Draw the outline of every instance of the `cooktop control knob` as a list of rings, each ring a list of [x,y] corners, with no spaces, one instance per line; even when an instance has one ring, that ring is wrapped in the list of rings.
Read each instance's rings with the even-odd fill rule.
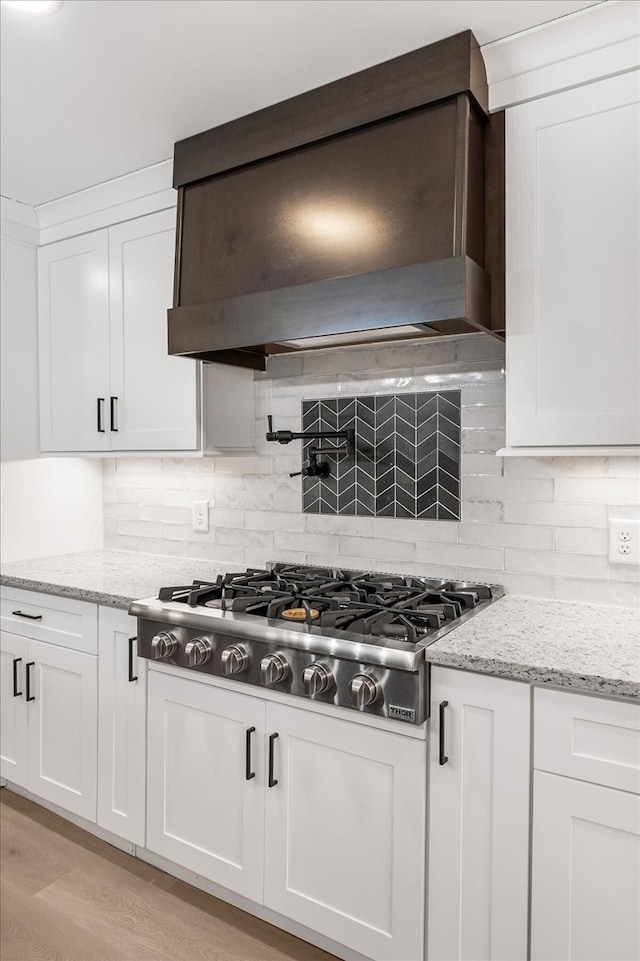
[[[290,667],[285,657],[279,653],[265,655],[261,662],[260,667],[261,684],[268,687],[286,680],[290,675]]]
[[[210,658],[213,652],[213,646],[211,641],[205,637],[198,637],[185,643],[184,653],[185,665],[188,667],[197,667],[206,663]]]
[[[356,674],[351,681],[349,687],[353,705],[359,709],[373,705],[379,697],[381,693],[381,688],[379,683],[376,678],[369,674]]]
[[[305,668],[303,672],[303,684],[305,693],[309,696],[325,693],[333,686],[334,680],[332,672],[323,663],[317,662]]]
[[[231,645],[224,649],[221,656],[222,667],[224,675],[231,675],[238,674],[246,670],[249,665],[249,655],[246,649],[243,645]]]
[[[165,631],[157,633],[152,639],[150,655],[152,659],[161,660],[171,657],[176,652],[178,645],[177,640],[173,634]]]

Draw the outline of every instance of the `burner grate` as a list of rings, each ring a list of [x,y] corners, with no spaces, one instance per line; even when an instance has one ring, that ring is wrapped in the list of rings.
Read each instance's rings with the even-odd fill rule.
[[[493,596],[488,585],[385,574],[368,571],[294,565],[281,563],[268,570],[255,568],[219,575],[215,581],[195,580],[192,585],[160,588],[159,601],[183,603],[191,607],[206,607],[287,622],[294,620],[310,628],[353,633],[364,637],[393,640],[412,644],[460,617],[467,611]],[[287,611],[300,611],[301,615],[285,615]]]

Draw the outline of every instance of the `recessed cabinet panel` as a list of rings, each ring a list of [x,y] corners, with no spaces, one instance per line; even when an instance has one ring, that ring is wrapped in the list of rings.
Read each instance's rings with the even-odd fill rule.
[[[264,785],[260,753],[264,729],[264,705],[255,698],[218,689],[186,679],[168,676],[152,670],[149,674],[149,705],[147,843],[149,849],[209,879],[258,902],[262,901]],[[247,749],[251,752],[251,769],[255,776],[247,780]]]
[[[25,678],[26,665],[28,661],[28,639],[2,631],[0,637],[0,775],[8,780],[23,787],[27,787],[28,771],[27,706],[26,701]]]
[[[357,922],[390,936],[392,925],[393,824],[388,814],[393,808],[393,766],[319,744],[302,737],[291,736],[288,741],[288,779],[289,832],[296,843],[289,846],[288,865],[288,885],[299,896],[350,916]],[[375,838],[375,843],[362,844],[359,858],[345,858],[344,853],[359,833],[362,837]],[[362,885],[363,877],[378,878],[377,885]],[[330,831],[319,833],[321,824],[331,825]],[[325,790],[318,790],[319,773],[325,786]],[[349,806],[345,806],[345,797],[349,797]],[[376,804],[369,803],[373,796]]]
[[[640,84],[634,72],[516,106],[507,111],[507,443],[511,446],[637,445],[640,441],[640,395],[637,382],[640,365],[640,288],[637,277],[640,254]]]
[[[137,658],[137,641],[133,634],[137,622],[123,611],[101,606],[99,610],[99,666],[98,792],[97,819],[99,825],[136,844],[143,846],[145,842],[146,742],[146,702],[147,662]]]
[[[106,423],[109,388],[109,362],[108,231],[101,230],[40,248],[38,255],[39,290],[40,397],[41,445],[43,451],[92,451],[110,449],[110,438]]]
[[[114,450],[194,449],[198,446],[197,399],[197,365],[192,360],[169,356],[167,349],[167,309],[172,306],[176,210],[170,209],[109,228],[110,300],[111,326],[111,383],[109,403],[109,422]]]
[[[29,706],[29,791],[91,821],[96,821],[97,709],[97,657],[32,640],[28,642],[30,660],[34,662],[31,693],[35,700]]]
[[[267,706],[267,734],[278,734],[273,746],[273,785],[266,790],[265,905],[302,924],[377,961],[423,958],[423,925],[426,761],[425,742],[272,703]]]
[[[529,826],[530,688],[526,684],[433,666],[431,693],[430,781],[427,957],[431,961],[461,961],[477,957],[488,961],[525,961],[527,954]]]
[[[640,924],[638,912],[640,901],[640,799],[637,795],[538,771],[534,775],[534,810],[532,888],[532,924],[531,961],[601,961],[607,959],[634,961],[640,956]]]

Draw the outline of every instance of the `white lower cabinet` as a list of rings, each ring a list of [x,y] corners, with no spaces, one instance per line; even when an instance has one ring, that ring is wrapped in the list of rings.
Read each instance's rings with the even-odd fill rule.
[[[640,953],[640,797],[631,793],[537,771],[534,775],[534,805],[531,961],[637,961]]]
[[[533,799],[532,902],[531,961],[636,961],[640,956],[640,743],[640,708],[637,704],[575,694],[536,689],[534,703],[535,727],[535,762]]]
[[[27,788],[28,782],[28,759],[27,706],[24,693],[24,667],[28,660],[28,639],[2,630],[0,637],[0,771],[2,777],[22,787]]]
[[[423,957],[424,854],[425,835],[426,754],[424,741],[273,703],[267,704],[267,729],[269,737],[278,734],[273,745],[273,788],[267,780],[264,901],[268,907],[338,942],[379,961],[417,961]]]
[[[148,795],[147,848],[204,877],[252,900],[262,902],[263,883],[264,771],[262,748],[264,743],[265,705],[259,699],[150,670],[148,686]]]
[[[431,671],[431,709],[427,927],[428,933],[427,961],[459,961],[478,958],[486,961],[523,961],[527,958],[530,789],[530,689],[527,684],[437,667]]]
[[[96,821],[97,697],[97,657],[92,655],[2,631],[2,776],[24,787],[34,794],[90,821]]]
[[[423,961],[423,928],[426,770],[425,741],[326,716],[151,670],[149,674],[148,801],[147,848],[376,961]]]
[[[98,772],[97,821],[98,825],[135,844],[143,846],[145,841],[146,755],[146,709],[147,663],[136,657],[135,620],[121,610],[101,607],[99,611],[98,642],[99,660],[98,707]]]

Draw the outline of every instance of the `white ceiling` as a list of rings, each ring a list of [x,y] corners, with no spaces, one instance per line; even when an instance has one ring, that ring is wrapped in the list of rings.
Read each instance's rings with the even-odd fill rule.
[[[1,194],[16,201],[37,205],[172,157],[174,141],[471,27],[480,43],[486,43],[592,5],[594,1],[515,0],[66,0],[60,13],[47,17],[28,15],[2,5]]]

